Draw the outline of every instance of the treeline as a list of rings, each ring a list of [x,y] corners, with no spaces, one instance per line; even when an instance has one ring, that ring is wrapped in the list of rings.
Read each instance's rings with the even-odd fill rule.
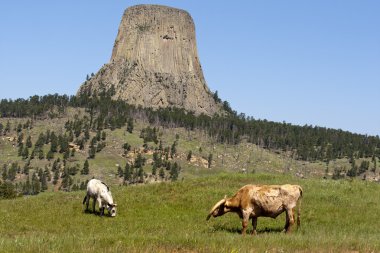
[[[8,100],[3,98],[0,103],[0,112],[2,117],[27,117],[31,115],[35,117],[54,117],[65,111],[68,106],[85,108],[89,115],[89,119],[85,128],[95,130],[120,128],[126,125],[133,128],[133,120],[137,119],[147,122],[153,126],[172,127],[183,127],[189,130],[199,129],[205,131],[211,139],[220,143],[237,144],[243,140],[253,143],[263,148],[276,151],[291,151],[296,159],[310,161],[322,160],[327,161],[344,157],[365,158],[375,156],[380,158],[380,141],[379,137],[351,133],[346,131],[308,125],[302,126],[297,126],[286,123],[281,123],[255,119],[251,117],[247,117],[243,114],[238,114],[230,108],[228,102],[223,103],[226,113],[222,116],[216,115],[212,117],[205,115],[196,115],[183,109],[169,108],[155,110],[148,108],[136,107],[119,100],[112,100],[113,90],[109,89],[91,97],[87,94],[76,96],[57,95],[35,96],[25,99]],[[0,134],[7,126],[0,126]],[[71,129],[75,132],[75,125]],[[152,133],[143,133],[149,135]]]

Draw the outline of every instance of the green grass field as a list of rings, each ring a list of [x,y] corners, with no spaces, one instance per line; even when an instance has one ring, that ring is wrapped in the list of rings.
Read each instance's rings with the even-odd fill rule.
[[[34,196],[23,197],[11,200],[0,200],[0,252],[7,252],[298,252],[380,252],[380,184],[358,181],[341,181],[308,179],[304,180],[289,176],[265,174],[222,174],[185,180],[181,182],[131,186],[113,186],[111,190],[118,205],[118,214],[116,218],[101,217],[88,213],[84,213],[82,203],[85,192],[47,192]],[[284,226],[285,218],[283,214],[276,219],[258,218],[258,235],[254,237],[249,235],[244,237],[240,234],[241,222],[236,214],[227,214],[216,219],[205,220],[210,208],[226,194],[231,197],[241,186],[249,183],[272,184],[292,183],[301,185],[304,190],[301,212],[301,229],[288,236],[280,232]]]

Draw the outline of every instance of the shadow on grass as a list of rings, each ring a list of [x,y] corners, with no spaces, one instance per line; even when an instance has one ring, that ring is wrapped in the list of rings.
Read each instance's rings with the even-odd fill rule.
[[[239,234],[241,234],[242,227],[227,227],[220,225],[216,225],[213,227],[214,231],[222,231],[230,233]],[[270,228],[266,227],[264,228],[255,230],[257,231],[257,234],[272,233],[279,233],[283,232],[283,228],[279,227],[275,228]],[[252,228],[248,228],[247,230],[247,234],[251,234],[252,230]]]

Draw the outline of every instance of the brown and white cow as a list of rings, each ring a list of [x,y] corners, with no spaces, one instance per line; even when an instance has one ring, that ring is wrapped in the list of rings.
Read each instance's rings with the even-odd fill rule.
[[[216,203],[207,216],[207,221],[211,216],[216,217],[229,212],[235,212],[243,219],[242,224],[243,228],[241,234],[245,235],[249,220],[252,219],[253,230],[251,234],[256,234],[257,220],[258,217],[268,217],[275,218],[285,210],[286,214],[285,232],[291,232],[294,221],[294,209],[298,203],[297,227],[300,226],[300,202],[302,195],[302,188],[298,185],[284,184],[286,185],[248,185],[244,186],[231,198],[225,198]]]
[[[100,215],[102,216],[104,213],[104,209],[107,208],[109,215],[112,217],[116,216],[116,208],[117,204],[113,202],[112,194],[111,193],[108,186],[103,182],[97,179],[92,179],[88,182],[87,187],[87,192],[82,204],[86,203],[86,210],[89,210],[88,209],[90,198],[93,198],[93,211],[95,214],[95,201],[97,201],[99,206]]]

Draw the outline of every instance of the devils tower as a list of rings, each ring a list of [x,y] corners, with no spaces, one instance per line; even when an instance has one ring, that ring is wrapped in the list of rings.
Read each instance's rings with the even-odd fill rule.
[[[177,107],[200,114],[212,115],[221,111],[221,105],[215,102],[212,94],[206,84],[197,53],[194,22],[188,12],[174,8],[156,5],[138,5],[125,9],[114,45],[110,62],[106,64],[92,77],[80,86],[78,93],[98,94],[103,90],[114,89],[113,98],[124,100],[130,104],[155,108],[164,107]]]

